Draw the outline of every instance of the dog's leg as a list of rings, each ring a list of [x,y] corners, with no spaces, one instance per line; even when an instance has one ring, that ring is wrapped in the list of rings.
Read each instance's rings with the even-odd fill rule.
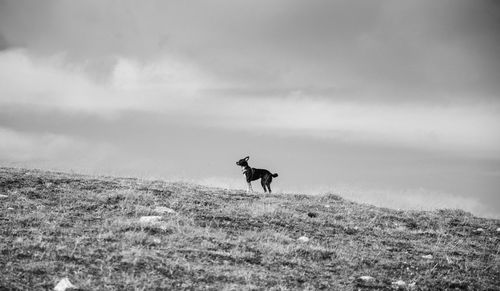
[[[270,175],[266,175],[261,181],[262,185],[262,188],[264,188],[264,193],[266,192],[266,188],[270,195],[271,193],[271,182],[273,179],[274,178]]]
[[[250,182],[248,182],[247,189],[247,193],[253,193],[253,190]]]
[[[267,191],[266,187],[266,183],[263,178],[262,180],[261,178],[261,184],[264,190],[264,193],[268,192]]]

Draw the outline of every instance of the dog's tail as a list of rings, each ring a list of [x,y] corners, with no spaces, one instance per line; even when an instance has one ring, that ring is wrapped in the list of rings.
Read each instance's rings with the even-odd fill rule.
[[[279,174],[275,173],[273,174],[272,175],[273,179],[274,178],[278,177],[278,175]]]

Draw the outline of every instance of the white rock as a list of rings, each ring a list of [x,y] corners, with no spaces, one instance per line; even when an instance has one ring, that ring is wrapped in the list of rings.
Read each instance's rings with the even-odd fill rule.
[[[422,258],[431,260],[432,258],[433,260],[433,256],[429,254],[430,255],[423,255]]]
[[[165,231],[169,229],[170,229],[170,225],[168,222],[161,220],[163,216],[143,216],[139,218],[139,223],[141,227],[151,227]]]
[[[162,206],[159,206],[154,209],[154,212],[161,214],[165,214],[166,213],[171,214],[175,214],[176,212],[176,211],[170,208]]]
[[[142,216],[141,218],[140,216],[139,222],[142,223],[147,224],[151,224],[159,222],[161,220],[162,216]]]
[[[368,276],[362,276],[357,279],[359,279],[363,281],[371,281],[375,279],[374,277]]]
[[[6,195],[0,194],[0,198],[8,198],[8,196]]]
[[[297,239],[297,240],[301,242],[305,242],[303,243],[309,242],[310,239],[309,238],[305,236],[302,236]]]
[[[63,279],[59,281],[59,282],[54,288],[55,291],[65,291],[66,289],[70,289],[70,288],[74,289],[78,288],[70,282],[68,278],[63,278]]]
[[[500,232],[500,227],[495,230],[498,232]]]
[[[326,205],[323,207],[327,208],[330,208],[330,205]]]
[[[400,280],[399,280],[395,282],[392,282],[392,285],[397,286],[405,286],[406,284],[404,281]]]
[[[473,232],[477,233],[481,233],[484,232],[484,229],[482,228],[478,228]]]
[[[7,210],[14,210],[14,208],[10,207],[8,207]]]

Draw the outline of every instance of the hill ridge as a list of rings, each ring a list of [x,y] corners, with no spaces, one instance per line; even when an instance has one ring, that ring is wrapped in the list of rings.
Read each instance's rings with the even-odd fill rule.
[[[419,290],[454,289],[495,289],[500,281],[499,220],[476,217],[462,210],[403,211],[352,202],[334,194],[315,196],[296,194],[247,194],[243,191],[209,187],[189,183],[104,176],[92,176],[28,169],[0,168],[0,190],[2,205],[1,222],[0,290],[52,289],[60,278],[67,277],[82,290],[151,289],[273,289],[277,290],[298,289],[415,289]],[[141,222],[141,217],[158,217],[151,224]],[[158,212],[161,207],[171,209],[169,213]]]

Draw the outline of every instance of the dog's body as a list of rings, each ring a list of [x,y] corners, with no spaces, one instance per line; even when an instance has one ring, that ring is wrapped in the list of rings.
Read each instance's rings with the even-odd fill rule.
[[[243,173],[246,178],[248,189],[247,187],[247,192],[254,192],[251,185],[251,181],[261,179],[261,184],[266,194],[267,190],[270,194],[271,192],[270,185],[273,177],[278,177],[277,173],[272,174],[271,172],[265,169],[260,169],[252,168],[248,165],[248,161],[249,157],[248,156],[240,160],[235,164],[242,167]]]

